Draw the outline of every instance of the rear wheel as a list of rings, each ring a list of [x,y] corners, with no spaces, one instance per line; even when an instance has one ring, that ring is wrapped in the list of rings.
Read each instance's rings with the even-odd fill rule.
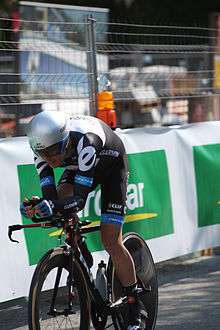
[[[73,260],[73,273],[71,276],[69,269],[69,258],[62,253],[62,249],[59,251],[53,252],[41,261],[37,267],[32,280],[29,297],[29,308],[28,312],[29,320],[29,329],[33,330],[48,329],[75,329],[85,330],[90,328],[90,300],[85,280],[79,265],[76,260]]]
[[[134,261],[135,265],[138,282],[139,286],[145,290],[143,294],[140,295],[141,303],[141,328],[147,330],[153,330],[155,327],[157,315],[158,303],[158,285],[156,271],[153,259],[150,251],[146,243],[140,236],[135,233],[128,233],[123,236],[123,243],[130,253]],[[111,260],[110,260],[108,269],[109,269],[110,282],[112,286],[112,294],[113,302],[120,298],[123,294],[122,286],[114,271]],[[121,321],[121,317],[116,315],[114,322],[116,329],[122,329],[124,328],[120,325]],[[125,309],[122,313],[122,318],[124,321],[124,327],[126,327],[126,321],[128,318],[127,313],[129,312]]]

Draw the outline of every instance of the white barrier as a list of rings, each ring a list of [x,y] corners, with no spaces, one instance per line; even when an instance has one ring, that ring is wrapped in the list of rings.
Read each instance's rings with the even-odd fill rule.
[[[206,248],[220,245],[220,122],[208,122],[199,124],[189,125],[176,129],[162,128],[145,128],[116,131],[124,142],[129,158],[131,174],[128,189],[128,194],[126,224],[124,226],[125,231],[137,231],[147,240],[156,262],[168,259]],[[33,157],[26,138],[0,139],[0,161],[1,179],[0,202],[1,217],[0,292],[0,302],[23,296],[27,296],[31,278],[36,263],[44,252],[50,247],[58,243],[56,238],[48,236],[48,232],[42,230],[20,231],[15,233],[15,237],[20,241],[19,245],[8,240],[7,234],[8,226],[14,224],[28,221],[21,218],[19,211],[20,202],[25,195],[30,197],[32,193],[40,193],[37,174],[34,170]],[[85,209],[80,215],[84,218],[90,217],[96,222],[100,214],[100,190],[90,193]],[[88,242],[92,251],[107,260],[107,254],[103,252],[98,233],[89,234]],[[96,264],[99,258],[95,258]]]

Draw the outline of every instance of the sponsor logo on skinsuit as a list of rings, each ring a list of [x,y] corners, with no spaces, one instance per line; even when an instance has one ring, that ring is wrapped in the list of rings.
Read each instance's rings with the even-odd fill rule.
[[[105,150],[101,151],[99,155],[101,156],[105,156],[118,157],[119,156],[119,152],[114,150],[108,149],[109,150]]]
[[[95,163],[96,157],[96,151],[94,147],[93,146],[89,146],[83,147],[84,141],[84,137],[82,137],[79,142],[77,147],[78,155],[79,153],[78,159],[79,167],[80,171],[87,171],[91,169]]]

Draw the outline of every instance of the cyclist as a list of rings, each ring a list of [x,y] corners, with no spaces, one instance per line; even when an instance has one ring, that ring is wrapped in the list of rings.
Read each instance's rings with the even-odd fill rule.
[[[34,153],[35,164],[40,180],[42,196],[36,206],[28,206],[25,200],[21,205],[21,213],[25,216],[30,218],[35,214],[41,217],[51,216],[55,212],[61,212],[66,215],[80,211],[84,208],[88,194],[99,184],[101,185],[101,239],[106,250],[111,256],[116,273],[125,290],[125,294],[129,297],[130,319],[128,329],[139,329],[140,319],[140,306],[137,294],[137,282],[133,260],[122,242],[122,227],[125,213],[128,173],[127,158],[124,146],[120,138],[103,122],[96,118],[89,116],[76,116],[66,119],[64,114],[56,111],[43,111],[35,116],[29,124],[27,132],[30,145]],[[64,171],[57,185],[55,185],[54,171],[55,167],[63,167]]]

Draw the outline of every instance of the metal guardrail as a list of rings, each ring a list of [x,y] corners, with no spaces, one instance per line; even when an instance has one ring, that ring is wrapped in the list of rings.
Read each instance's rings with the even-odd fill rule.
[[[216,30],[207,28],[171,26],[157,26],[119,23],[110,23],[95,21],[90,14],[85,22],[48,22],[28,20],[21,20],[20,28],[16,33],[9,28],[8,19],[0,18],[0,113],[14,114],[18,121],[22,114],[22,104],[41,104],[42,109],[58,109],[70,112],[95,114],[97,107],[96,94],[99,89],[109,88],[108,79],[115,98],[115,105],[118,116],[118,125],[122,127],[130,127],[146,125],[164,125],[211,119],[219,119],[219,90],[220,80],[217,67],[219,50],[216,45],[217,41]]]

